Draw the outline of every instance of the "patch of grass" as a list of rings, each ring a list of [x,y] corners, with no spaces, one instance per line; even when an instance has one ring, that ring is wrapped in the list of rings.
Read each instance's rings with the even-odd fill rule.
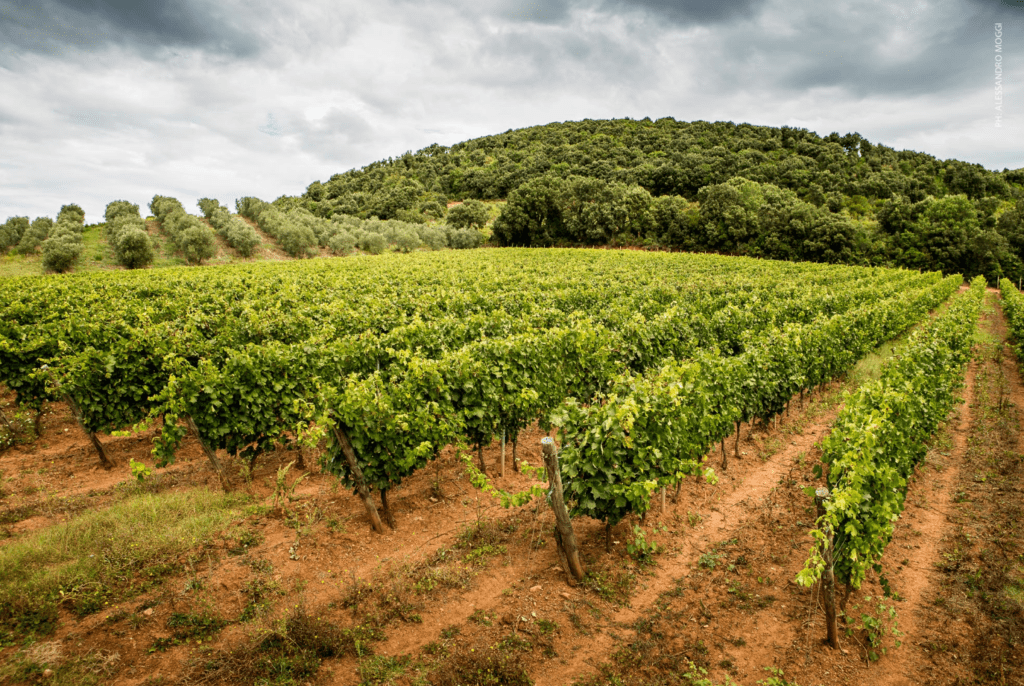
[[[86,512],[72,521],[43,529],[0,549],[0,638],[51,632],[56,626],[58,605],[64,605],[81,616],[97,611],[107,604],[131,597],[161,578],[180,569],[178,558],[187,552],[210,543],[217,530],[239,515],[244,499],[236,495],[217,494],[203,489],[179,493],[145,494],[114,504],[107,509]]]
[[[272,605],[271,598],[275,595],[282,595],[283,593],[277,583],[262,576],[258,576],[251,579],[243,586],[241,590],[247,601],[238,621],[245,622],[250,621],[267,613]]]
[[[92,686],[108,682],[117,673],[120,660],[119,654],[106,651],[92,651],[85,655],[73,657],[64,655],[60,641],[54,641],[35,644],[15,654],[0,669],[0,683],[45,683],[49,686]],[[52,674],[46,677],[42,675],[47,669],[52,670]]]
[[[377,630],[362,625],[344,629],[338,627],[330,620],[313,614],[300,605],[274,629],[258,634],[245,643],[229,651],[220,651],[205,658],[201,658],[189,666],[185,682],[248,684],[295,684],[310,679],[318,670],[323,659],[349,655],[359,658],[372,654],[372,644],[383,639],[383,635]]]
[[[622,604],[626,604],[635,589],[637,582],[636,573],[630,570],[615,572],[610,572],[592,569],[586,573],[582,583],[583,587],[594,592],[606,601]]]
[[[527,674],[520,649],[504,647],[500,644],[486,647],[473,647],[463,646],[457,651],[436,663],[431,671],[430,682],[435,686],[531,686],[532,682]]]
[[[221,631],[228,622],[217,616],[206,612],[195,614],[173,613],[167,623],[167,627],[172,630],[172,635],[168,637],[160,637],[155,640],[148,652],[162,651],[170,647],[193,641],[199,644],[208,640]]]
[[[367,686],[384,686],[394,683],[394,679],[403,674],[410,661],[408,656],[373,656],[360,661],[359,668],[360,684]]]

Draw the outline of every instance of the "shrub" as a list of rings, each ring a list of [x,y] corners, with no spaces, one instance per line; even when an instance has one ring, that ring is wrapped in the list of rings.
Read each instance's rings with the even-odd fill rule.
[[[356,246],[356,238],[350,233],[341,228],[331,237],[328,244],[331,251],[338,255],[342,255],[351,251]]]
[[[379,255],[386,251],[387,247],[387,242],[382,234],[371,232],[364,232],[357,242],[357,246],[364,251],[374,255]]]
[[[481,233],[474,229],[460,229],[450,232],[448,237],[450,246],[454,249],[470,249],[479,247],[483,241],[483,237]]]
[[[193,264],[201,264],[203,259],[212,258],[216,253],[216,248],[212,232],[209,228],[197,222],[190,222],[188,227],[181,233],[178,244],[187,261]]]
[[[119,218],[141,218],[139,212],[139,206],[128,201],[120,200],[111,201],[106,207],[105,212],[105,220],[109,223]]]
[[[403,228],[394,232],[394,245],[399,252],[407,253],[418,248],[421,242],[416,232],[410,228]]]
[[[85,216],[84,210],[76,204],[68,204],[61,207],[57,220],[58,224],[65,220],[78,227],[79,233],[84,226]]]
[[[53,221],[47,217],[40,217],[33,221],[29,228],[25,231],[17,245],[16,251],[21,254],[27,254],[35,252],[36,250],[48,236],[53,226]]]
[[[151,264],[154,258],[154,253],[150,237],[143,227],[136,224],[127,225],[117,236],[115,248],[115,254],[119,263],[129,269],[140,268]]]
[[[466,228],[475,227],[482,228],[487,222],[489,218],[489,212],[486,204],[478,200],[471,199],[464,202],[449,209],[446,220],[448,224],[456,228]]]
[[[421,241],[432,250],[439,250],[448,247],[448,238],[445,232],[436,228],[428,226],[423,226],[418,228],[418,235]]]
[[[30,226],[28,217],[9,217],[5,223],[0,228],[0,254],[13,247],[18,245],[24,234]]]
[[[65,231],[52,236],[45,241],[42,246],[43,256],[43,266],[48,270],[59,273],[68,271],[80,257],[83,249],[80,237],[76,237],[73,233]]]

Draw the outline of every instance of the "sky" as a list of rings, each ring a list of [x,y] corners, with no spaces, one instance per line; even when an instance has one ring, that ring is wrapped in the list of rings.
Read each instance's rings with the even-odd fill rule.
[[[857,132],[874,142],[977,163],[992,169],[1024,167],[1024,63],[1024,0],[875,0],[815,2],[804,0],[380,0],[250,0],[0,0],[0,215],[54,216],[62,204],[76,202],[86,210],[88,223],[100,221],[107,201],[124,198],[144,207],[155,193],[177,197],[194,212],[198,197],[215,197],[231,207],[236,198],[252,194],[270,201],[283,194],[300,194],[311,181],[435,143],[446,145],[515,128],[580,119],[665,117],[807,128],[820,134]]]

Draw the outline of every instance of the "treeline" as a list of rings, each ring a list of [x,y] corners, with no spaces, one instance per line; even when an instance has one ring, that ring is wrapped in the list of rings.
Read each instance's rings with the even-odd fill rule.
[[[83,248],[82,236],[85,214],[83,209],[75,204],[68,204],[61,207],[56,222],[48,217],[39,217],[31,221],[25,216],[8,218],[4,224],[0,225],[0,256],[13,249],[17,254],[32,255],[42,253],[44,267],[54,272],[66,272],[80,259]]]
[[[876,221],[864,222],[849,213],[803,201],[792,190],[739,177],[701,189],[694,203],[680,196],[653,196],[640,186],[583,177],[562,178],[548,174],[513,190],[493,229],[501,245],[529,246],[634,244],[777,259],[872,265],[893,265],[952,274],[983,275],[993,284],[1006,275],[1015,280],[1024,274],[1021,258],[1024,242],[1021,219],[1024,203],[1009,205],[991,199],[972,200],[964,194],[928,197],[913,204],[902,197],[887,200],[879,206]]]
[[[1024,250],[1024,169],[992,172],[979,165],[873,144],[856,133],[821,136],[803,129],[701,122],[679,122],[670,118],[556,123],[476,139],[448,147],[435,145],[312,183],[301,198],[289,199],[324,220],[340,214],[424,223],[444,216],[447,201],[461,199],[510,199],[494,230],[503,245],[584,245],[624,243],[744,255],[943,270],[947,273],[984,274],[993,284],[1001,276],[1020,277]]]
[[[384,220],[374,217],[366,219],[344,214],[335,215],[329,220],[316,216],[294,198],[280,198],[271,204],[254,197],[246,197],[236,200],[236,208],[239,214],[255,222],[264,231],[273,237],[291,257],[306,257],[319,254],[320,249],[326,249],[336,255],[346,255],[356,248],[371,254],[380,254],[390,249],[399,252],[408,252],[422,248],[437,250],[447,248],[462,249],[479,247],[485,239],[480,232],[470,227],[481,223],[470,221],[462,228],[449,225],[429,225],[393,219]]]
[[[973,199],[988,197],[1010,198],[1013,188],[1024,184],[1024,170],[992,172],[979,165],[873,144],[856,133],[821,136],[804,129],[718,122],[682,122],[667,118],[656,120],[589,120],[532,127],[467,141],[450,147],[435,145],[331,177],[326,183],[312,182],[303,197],[311,211],[324,217],[337,213],[394,218],[401,214],[438,215],[437,203],[466,198],[504,199],[525,182],[549,174],[586,177],[641,186],[655,196],[678,195],[694,201],[702,187],[724,183],[736,176],[793,190],[800,198],[819,206],[828,203],[855,207],[864,199],[870,204],[903,195],[912,203],[933,196],[964,194]]]

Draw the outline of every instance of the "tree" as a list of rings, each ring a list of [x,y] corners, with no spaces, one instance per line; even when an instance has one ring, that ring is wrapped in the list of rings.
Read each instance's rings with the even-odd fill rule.
[[[446,221],[449,225],[458,228],[469,228],[473,227],[482,228],[487,222],[489,218],[489,212],[486,204],[478,200],[470,199],[449,209],[447,214]]]

